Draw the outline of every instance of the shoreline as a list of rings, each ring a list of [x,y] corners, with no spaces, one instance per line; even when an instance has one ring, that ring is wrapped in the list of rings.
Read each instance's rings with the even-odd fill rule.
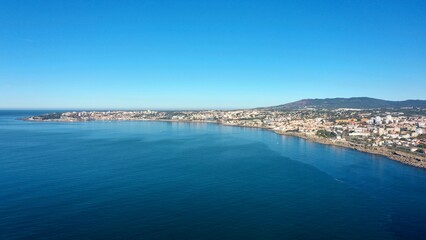
[[[420,156],[418,157],[412,154],[396,150],[391,150],[391,149],[375,147],[376,148],[370,148],[354,143],[343,141],[333,140],[325,138],[321,138],[316,136],[311,136],[298,132],[284,132],[264,127],[250,126],[227,124],[217,121],[192,121],[184,120],[162,119],[144,119],[124,120],[126,119],[118,120],[101,120],[79,121],[74,121],[48,120],[50,121],[42,120],[31,120],[27,118],[19,119],[20,120],[32,122],[71,122],[69,123],[78,122],[103,121],[107,122],[120,121],[141,121],[164,122],[198,123],[217,124],[217,125],[238,127],[247,128],[255,128],[270,131],[276,134],[283,136],[288,136],[301,138],[305,140],[321,144],[334,146],[351,149],[361,152],[378,155],[386,157],[391,160],[396,161],[408,165],[419,168],[426,169],[426,159],[422,160]]]
[[[419,168],[426,169],[426,158],[422,161],[421,157],[416,157],[415,155],[403,152],[397,150],[393,150],[385,148],[370,148],[353,143],[345,141],[340,141],[317,137],[318,136],[309,136],[305,134],[296,132],[283,132],[268,128],[260,127],[243,126],[237,125],[231,125],[219,123],[216,124],[227,126],[229,126],[255,128],[266,130],[282,136],[288,136],[295,137],[320,144],[340,147],[354,150],[365,153],[383,156],[389,158],[390,160],[397,161],[404,164]]]
[[[308,141],[326,145],[335,146],[344,148],[356,150],[357,151],[376,155],[383,156],[391,160],[399,162],[408,165],[419,168],[426,169],[426,160],[422,161],[421,157],[418,157],[412,154],[396,150],[393,150],[385,148],[371,148],[363,146],[357,145],[355,143],[339,141],[339,142],[327,139],[323,139],[318,137],[312,137],[301,134],[289,133],[283,133],[275,132],[280,135],[296,137],[304,139]]]

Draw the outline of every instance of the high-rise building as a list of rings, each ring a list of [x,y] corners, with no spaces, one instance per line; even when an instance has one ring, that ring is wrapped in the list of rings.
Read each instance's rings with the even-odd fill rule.
[[[391,115],[387,115],[385,121],[386,124],[394,122],[393,121],[393,119]]]

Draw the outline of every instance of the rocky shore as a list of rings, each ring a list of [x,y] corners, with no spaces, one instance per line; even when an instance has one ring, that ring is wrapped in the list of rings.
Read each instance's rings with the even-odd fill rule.
[[[277,134],[298,137],[314,142],[324,144],[354,149],[358,151],[374,154],[381,155],[389,158],[396,161],[413,166],[422,168],[426,168],[426,160],[424,157],[413,154],[381,147],[368,147],[350,142],[346,141],[341,141],[328,139],[315,136],[308,136],[302,133],[290,132],[283,132],[275,131]]]

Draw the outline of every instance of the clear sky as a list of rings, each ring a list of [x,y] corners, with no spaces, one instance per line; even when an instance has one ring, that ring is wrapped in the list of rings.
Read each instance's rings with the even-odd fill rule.
[[[0,108],[56,109],[77,108],[193,109],[198,108],[240,108],[276,105],[305,98],[343,97],[366,96],[391,100],[426,99],[426,0],[357,0],[267,1],[175,0],[129,1],[51,0],[36,1],[0,0]]]

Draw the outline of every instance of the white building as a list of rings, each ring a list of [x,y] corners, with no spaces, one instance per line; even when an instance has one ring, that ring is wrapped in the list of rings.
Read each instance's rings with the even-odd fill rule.
[[[385,123],[388,124],[393,122],[393,119],[391,115],[387,115],[385,119]]]
[[[374,122],[377,126],[378,125],[382,123],[382,118],[380,116],[376,116],[374,120]]]

